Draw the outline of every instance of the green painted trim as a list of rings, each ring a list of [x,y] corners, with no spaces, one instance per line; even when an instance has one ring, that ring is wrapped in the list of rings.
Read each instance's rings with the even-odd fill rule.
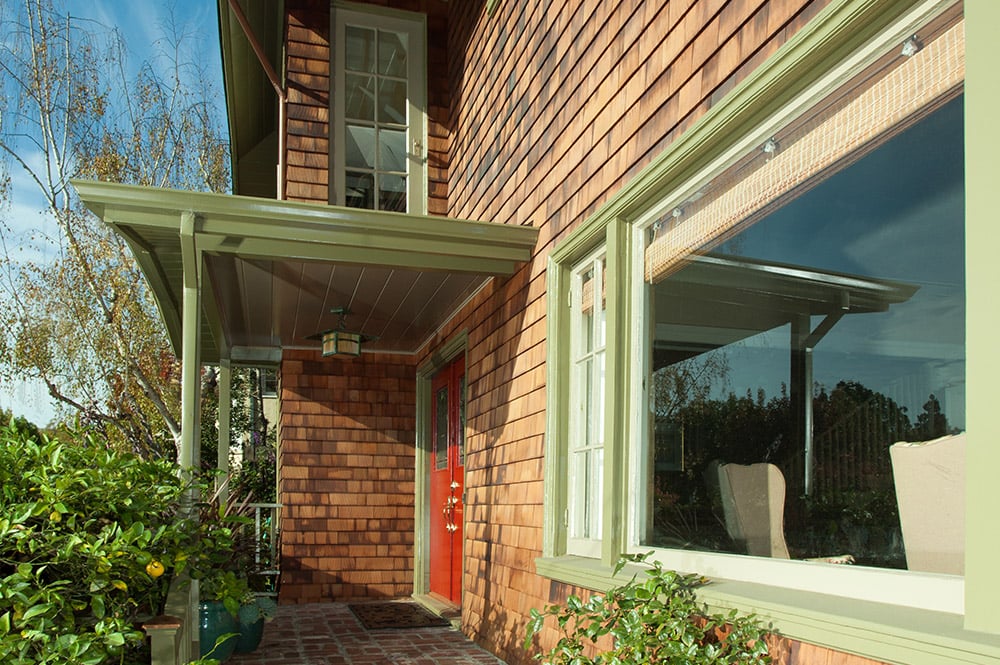
[[[241,254],[234,240],[284,241],[305,244],[334,242],[402,249],[435,251],[445,257],[450,255],[500,258],[522,262],[530,260],[538,237],[538,228],[424,215],[372,211],[318,204],[87,181],[73,180],[73,185],[88,208],[107,222],[136,229],[177,229],[180,213],[195,211],[199,220],[196,229],[202,248]]]
[[[428,481],[431,468],[432,441],[430,416],[432,404],[432,378],[438,371],[461,354],[467,354],[469,330],[462,330],[428,357],[416,370],[415,487],[414,520],[414,563],[413,596],[422,596],[430,593],[429,580],[430,543],[429,532],[430,490]]]
[[[992,525],[987,528],[966,528],[966,628],[973,630],[1000,632],[1000,620],[997,613],[997,599],[1000,595],[1000,574],[996,562],[996,554],[1000,549],[1000,531],[996,527],[996,471],[1000,466],[1000,423],[996,416],[997,378],[1000,374],[1000,354],[997,350],[996,331],[1000,329],[1000,312],[996,300],[996,285],[1000,283],[1000,264],[996,255],[997,187],[998,172],[996,161],[1000,146],[1000,126],[996,119],[996,109],[1000,107],[1000,88],[997,84],[996,27],[1000,22],[1000,4],[993,0],[965,0],[967,71],[965,101],[966,125],[966,316],[967,430],[971,436],[966,459],[966,525]]]
[[[1000,661],[1000,637],[963,629],[961,617],[955,615],[793,591],[756,584],[714,580],[699,590],[699,597],[711,610],[727,612],[734,609],[757,614],[779,634],[832,649],[890,662],[917,665],[939,665],[943,663],[995,663]],[[642,567],[628,565],[615,577],[613,567],[595,559],[563,556],[536,559],[536,571],[542,576],[567,584],[604,593],[635,575],[641,575]]]
[[[631,328],[631,266],[634,259],[630,237],[631,225],[616,217],[605,226],[607,315],[605,374],[605,464],[602,514],[604,518],[602,550],[602,563],[612,566],[626,548],[626,517],[628,513],[627,452],[630,440],[627,435],[627,426],[629,418],[628,397],[632,377]]]
[[[568,264],[558,262],[550,255],[547,265],[546,339],[548,340],[546,358],[546,388],[547,392],[544,464],[543,477],[543,554],[550,557],[565,554],[567,534],[565,515],[567,508],[566,498],[568,489],[567,444],[568,421],[565,415],[569,412],[567,376],[569,371],[569,345],[552,343],[556,340],[568,340],[570,327],[568,307],[570,279]]]

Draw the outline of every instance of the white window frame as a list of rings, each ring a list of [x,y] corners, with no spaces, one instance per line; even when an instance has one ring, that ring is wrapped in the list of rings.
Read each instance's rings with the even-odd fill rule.
[[[626,548],[631,553],[652,552],[669,569],[698,572],[711,578],[750,583],[943,612],[960,615],[965,611],[965,585],[963,577],[917,572],[756,557],[745,555],[659,548],[641,544],[646,535],[647,497],[645,481],[629,484]],[[660,199],[660,203],[636,218],[632,228],[633,260],[629,279],[634,316],[630,335],[633,354],[641,364],[631,383],[629,397],[632,438],[628,457],[630,478],[645,479],[649,448],[647,422],[649,398],[644,378],[648,375],[648,360],[643,352],[647,330],[648,313],[643,258],[647,229],[697,193],[701,187],[723,172],[741,156],[756,150],[792,120],[852,78],[858,72],[882,54],[898,48],[913,32],[913,19],[901,21],[829,71],[779,111],[733,143],[731,147]]]
[[[408,65],[407,170],[407,214],[427,214],[427,148],[426,17],[422,14],[335,1],[331,13],[331,71],[333,96],[331,100],[330,151],[330,204],[345,205],[345,151],[342,145],[345,125],[344,110],[345,71],[342,65],[345,55],[345,26],[353,25],[408,34]]]
[[[603,303],[606,265],[606,251],[603,246],[577,265],[570,271],[570,366],[569,399],[571,414],[568,425],[567,477],[567,552],[585,557],[601,557],[603,529],[605,429],[607,347],[607,310]],[[592,273],[592,313],[588,318],[583,311],[583,284],[588,273]],[[581,477],[576,460],[579,455],[588,458],[587,472]],[[588,349],[581,339],[586,336],[591,340]],[[589,378],[582,374],[586,371],[589,362]],[[581,330],[586,324],[590,331]]]

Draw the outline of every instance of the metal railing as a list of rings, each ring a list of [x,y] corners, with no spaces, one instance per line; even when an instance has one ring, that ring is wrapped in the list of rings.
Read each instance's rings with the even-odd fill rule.
[[[277,596],[280,573],[280,536],[279,513],[282,504],[274,503],[248,503],[247,508],[253,511],[255,553],[255,576],[261,577],[260,584],[254,584],[254,590],[258,595]]]

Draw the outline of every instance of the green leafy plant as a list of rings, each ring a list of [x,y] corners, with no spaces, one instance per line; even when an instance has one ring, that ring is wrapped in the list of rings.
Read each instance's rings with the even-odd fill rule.
[[[221,600],[234,617],[250,594],[245,572],[246,556],[239,555],[240,534],[246,522],[235,507],[220,506],[206,478],[187,481],[177,465],[110,450],[106,439],[83,430],[67,433],[58,440],[47,438],[36,430],[14,422],[0,429],[0,663],[12,665],[90,665],[148,663],[141,623],[162,612],[171,582],[184,574],[202,581],[202,596]],[[191,497],[209,497],[189,510]]]
[[[175,510],[186,487],[173,465],[110,451],[105,442],[83,431],[68,434],[65,441],[50,440],[14,423],[0,429],[0,662],[15,665],[49,663],[90,665],[125,662],[145,641],[137,624],[161,611],[178,554],[182,552],[190,527]]]
[[[611,589],[606,596],[595,595],[585,602],[576,596],[569,596],[565,605],[551,604],[542,610],[532,609],[523,648],[531,650],[537,635],[549,617],[554,617],[562,636],[550,650],[533,656],[547,665],[632,665],[655,663],[663,665],[716,664],[762,665],[771,662],[765,637],[766,631],[755,617],[732,612],[727,615],[713,614],[697,601],[695,589],[707,581],[703,577],[666,570],[657,562],[648,560],[649,554],[624,556],[615,567],[615,576],[629,563],[649,564],[643,581],[634,575],[628,583]]]
[[[272,598],[265,596],[257,596],[251,595],[242,605],[239,609],[239,618],[242,623],[253,623],[261,619],[268,621],[275,617],[277,610],[277,604]]]

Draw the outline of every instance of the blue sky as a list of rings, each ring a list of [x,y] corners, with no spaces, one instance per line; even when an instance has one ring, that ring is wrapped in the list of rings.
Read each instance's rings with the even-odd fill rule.
[[[198,51],[197,59],[216,88],[222,95],[217,9],[215,0],[63,0],[63,6],[70,16],[86,28],[89,21],[97,32],[105,28],[116,28],[123,34],[128,50],[128,67],[133,70],[146,60],[155,62],[161,48],[172,42],[164,37],[171,31],[185,35],[185,44]],[[26,240],[34,233],[51,226],[42,211],[44,207],[35,187],[24,174],[14,171],[12,180],[14,199],[4,218],[10,225],[16,239]],[[17,383],[12,385],[0,385],[0,409],[10,409],[17,415],[22,415],[39,424],[46,424],[56,415],[44,385],[38,383]],[[36,251],[28,249],[30,259],[39,255]]]

